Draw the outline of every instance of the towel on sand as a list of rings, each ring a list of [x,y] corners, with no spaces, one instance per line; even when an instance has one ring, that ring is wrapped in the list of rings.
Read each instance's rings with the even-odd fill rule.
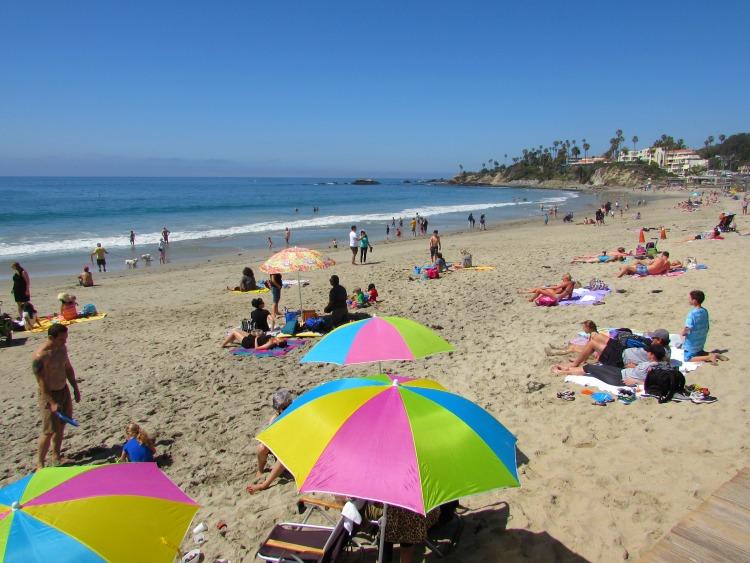
[[[268,288],[263,287],[255,290],[242,291],[238,290],[231,290],[231,293],[236,294],[244,295],[247,294],[261,294],[266,293],[270,291]]]
[[[602,290],[592,290],[585,288],[578,288],[573,290],[573,296],[569,299],[557,302],[559,306],[576,305],[594,305],[592,304],[603,302],[605,296],[612,292],[610,289]]]
[[[282,348],[274,348],[266,350],[247,349],[239,347],[231,350],[232,355],[239,356],[275,357],[282,356],[294,349],[304,345],[306,341],[302,339],[290,339],[292,338],[286,340],[287,345]]]
[[[686,273],[686,270],[684,269],[680,269],[669,271],[663,274],[652,275],[650,274],[646,276],[642,276],[638,274],[634,274],[632,277],[635,279],[642,279],[656,277],[677,277],[682,275]]]
[[[46,332],[53,323],[54,320],[58,318],[57,323],[67,326],[73,324],[98,320],[105,318],[108,313],[98,313],[100,314],[74,319],[69,321],[65,320],[60,317],[51,316],[39,318],[41,326],[25,332],[30,332],[35,333]]]

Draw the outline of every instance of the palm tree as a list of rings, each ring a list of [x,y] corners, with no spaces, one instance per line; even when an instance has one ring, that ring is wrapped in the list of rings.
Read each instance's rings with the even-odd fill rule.
[[[585,139],[583,139],[583,144],[582,144],[584,151],[584,158],[586,159],[588,158],[587,155],[590,148],[590,144],[587,143]]]
[[[709,139],[708,138],[704,141],[704,145],[706,149],[709,147],[710,143]]]
[[[722,143],[723,144],[726,139],[726,135],[722,134],[720,134],[718,138],[719,138],[720,143]]]
[[[714,143],[715,139],[714,137],[710,135],[707,140],[708,140],[710,146],[711,145]]]
[[[507,165],[507,161],[508,155],[506,152],[504,155],[504,160]]]
[[[636,147],[639,140],[638,136],[633,136],[632,140],[633,146],[633,151],[636,152]]]

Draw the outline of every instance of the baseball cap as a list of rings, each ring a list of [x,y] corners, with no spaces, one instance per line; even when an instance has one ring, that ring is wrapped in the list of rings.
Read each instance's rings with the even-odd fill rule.
[[[647,333],[646,336],[650,338],[657,338],[661,339],[664,343],[668,344],[670,341],[670,336],[669,332],[665,329],[659,328],[661,329],[657,329],[650,333]]]

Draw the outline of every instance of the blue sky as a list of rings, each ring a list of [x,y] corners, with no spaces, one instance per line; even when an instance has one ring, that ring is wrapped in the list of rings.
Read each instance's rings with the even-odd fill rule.
[[[459,163],[472,170],[485,161],[557,139],[588,139],[595,152],[604,150],[615,129],[622,128],[628,139],[637,134],[644,145],[665,132],[700,147],[707,135],[750,130],[747,22],[750,18],[750,3],[744,0],[592,2],[414,1],[348,2],[336,0],[115,2],[103,0],[52,2],[26,1],[0,4],[0,175],[444,175],[454,173]]]

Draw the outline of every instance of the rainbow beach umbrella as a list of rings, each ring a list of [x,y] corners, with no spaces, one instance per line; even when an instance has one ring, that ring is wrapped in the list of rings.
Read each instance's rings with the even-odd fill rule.
[[[108,561],[171,562],[179,552],[179,545],[198,507],[196,503],[186,495],[152,463],[129,463],[105,465],[44,468],[0,489],[0,562],[64,562],[89,563]]]
[[[499,488],[519,486],[516,464],[516,438],[490,414],[472,402],[449,392],[435,381],[377,374],[371,377],[349,378],[326,383],[298,397],[257,439],[268,447],[294,476],[300,492],[320,492],[360,498],[398,506],[424,515],[433,508],[449,501]]]
[[[311,363],[315,362],[330,363],[341,365],[348,365],[397,360],[413,360],[437,353],[453,351],[454,347],[431,330],[415,321],[401,317],[387,316],[381,317],[374,317],[342,325],[325,336],[302,358],[301,362]]]

